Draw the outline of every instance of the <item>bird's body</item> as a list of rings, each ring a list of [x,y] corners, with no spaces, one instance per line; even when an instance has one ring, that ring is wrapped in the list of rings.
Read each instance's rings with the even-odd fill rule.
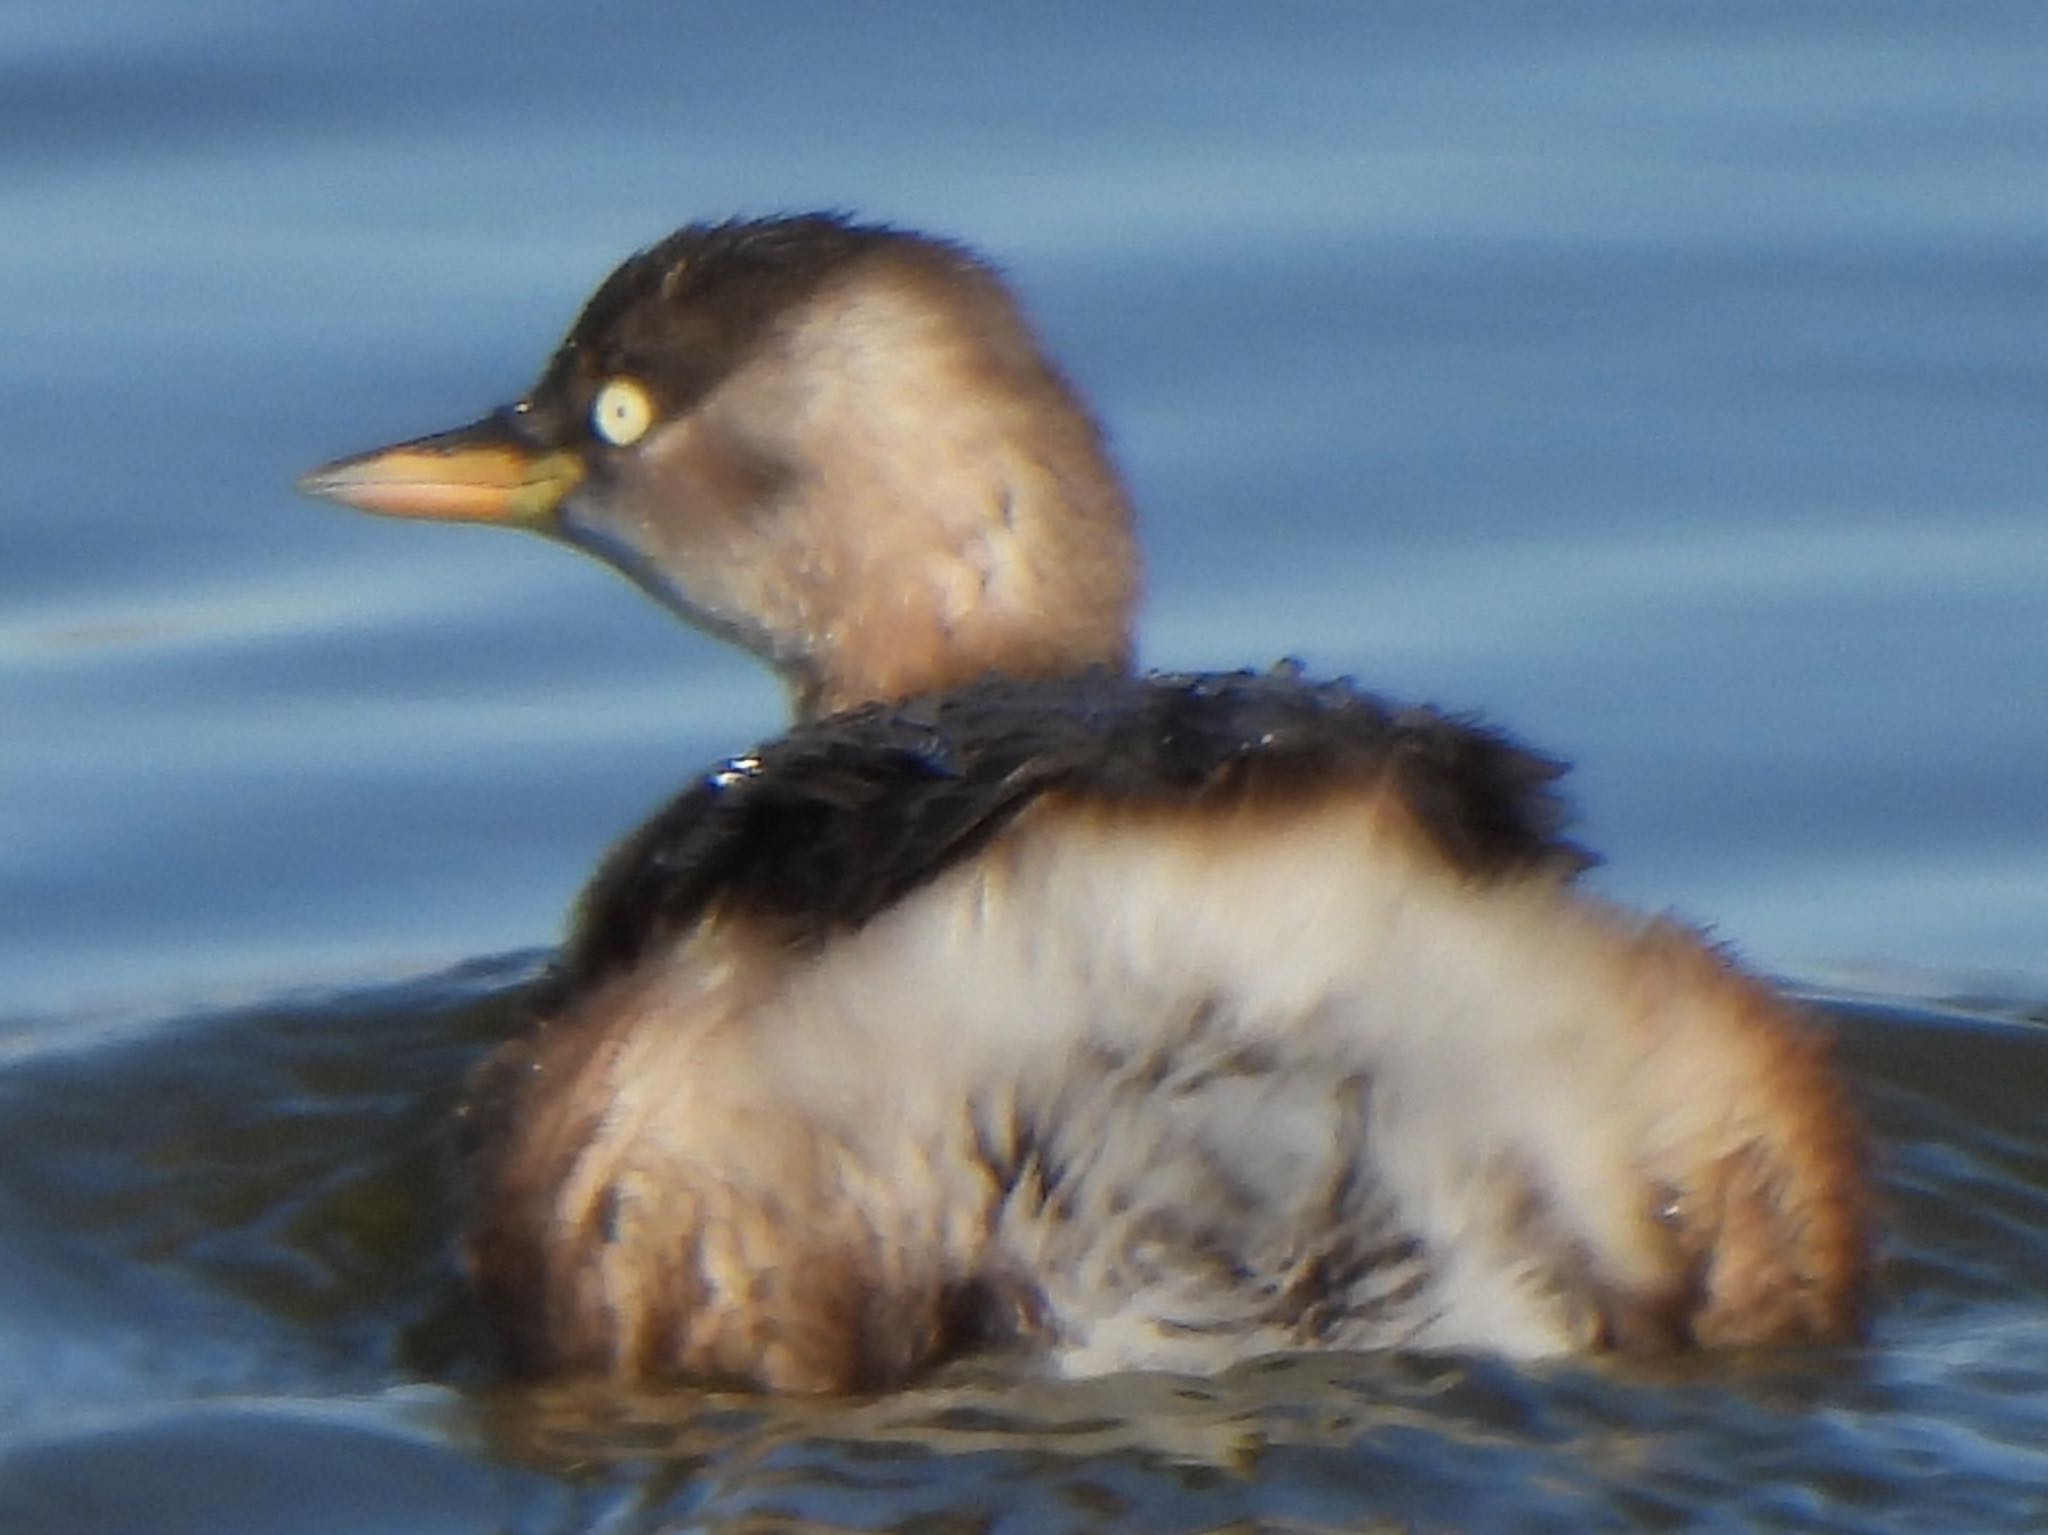
[[[466,1247],[473,1278],[519,1361],[532,1369],[720,1379],[789,1390],[887,1387],[960,1350],[1008,1339],[1041,1347],[1061,1369],[1208,1368],[1276,1348],[1409,1346],[1542,1353],[1839,1338],[1856,1327],[1866,1268],[1863,1177],[1853,1116],[1795,1010],[1678,925],[1624,914],[1580,892],[1549,763],[1480,728],[1294,673],[1136,678],[1127,670],[1135,569],[1122,491],[1093,427],[988,272],[953,246],[828,219],[689,229],[627,263],[601,289],[528,400],[472,429],[341,462],[308,486],[374,510],[528,523],[601,553],[687,616],[758,651],[789,679],[801,721],[789,735],[714,769],[613,853],[587,892],[541,1021],[482,1072],[470,1110],[479,1202]]]

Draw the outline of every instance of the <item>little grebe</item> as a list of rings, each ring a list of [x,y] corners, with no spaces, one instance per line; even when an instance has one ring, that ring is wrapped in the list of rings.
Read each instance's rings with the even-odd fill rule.
[[[603,557],[686,618],[768,660],[792,689],[794,730],[711,771],[611,854],[584,897],[540,1023],[480,1072],[469,1109],[479,1148],[466,1265],[516,1362],[531,1370],[721,1380],[777,1389],[881,1389],[970,1346],[1033,1343],[1061,1370],[1212,1369],[1256,1353],[1305,1347],[1650,1351],[1853,1336],[1868,1268],[1865,1180],[1855,1119],[1799,1011],[1681,926],[1617,911],[1574,885],[1585,857],[1561,836],[1554,764],[1485,729],[1293,673],[1137,677],[1129,668],[1138,569],[1125,493],[1096,427],[990,269],[951,243],[812,215],[687,229],[632,257],[601,285],[529,394],[470,426],[339,461],[306,477],[305,490],[375,512],[531,527]]]

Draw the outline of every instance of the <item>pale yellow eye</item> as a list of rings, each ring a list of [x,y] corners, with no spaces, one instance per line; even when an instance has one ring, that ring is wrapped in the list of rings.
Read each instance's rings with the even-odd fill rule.
[[[609,380],[600,388],[593,402],[591,419],[593,428],[597,435],[614,446],[627,447],[638,441],[650,427],[654,418],[653,405],[644,388],[634,380],[622,377]]]

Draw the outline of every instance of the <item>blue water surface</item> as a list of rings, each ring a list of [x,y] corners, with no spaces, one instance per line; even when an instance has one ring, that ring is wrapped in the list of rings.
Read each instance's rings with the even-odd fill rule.
[[[755,1519],[772,1485],[806,1518],[870,1524],[975,1504],[984,1472],[1100,1523],[1402,1520],[1469,1527],[2030,1528],[2038,1525],[2041,1255],[2048,1153],[2013,1084],[2041,1085],[2048,954],[2048,11],[2033,3],[1443,3],[1010,7],[243,3],[10,3],[0,13],[0,957],[0,1301],[0,1489],[49,1530],[119,1529],[134,1507],[84,1498],[116,1468],[195,1528],[275,1528],[260,1485],[134,1469],[288,1458],[316,1480],[296,1528],[568,1526]],[[1567,757],[1605,892],[1706,923],[1758,966],[1837,996],[1903,1219],[1893,1320],[1869,1355],[1765,1379],[1668,1385],[1377,1362],[1207,1386],[1130,1383],[1063,1400],[968,1384],[976,1419],[924,1402],[837,1420],[746,1406],[504,1404],[465,1382],[462,1345],[435,1332],[431,1137],[468,1059],[513,1022],[521,987],[594,859],[692,771],[778,728],[783,700],[753,664],[676,625],[607,572],[530,538],[360,519],[292,498],[292,477],[334,454],[461,420],[516,393],[610,263],[683,220],[824,206],[958,235],[1000,260],[1111,429],[1146,516],[1146,659],[1179,668],[1301,658],[1389,693],[1476,711]],[[856,1439],[924,1467],[854,1506],[815,1502]],[[331,1499],[427,1464],[415,1527]],[[1127,1425],[1054,1463],[1030,1458],[1069,1417]]]

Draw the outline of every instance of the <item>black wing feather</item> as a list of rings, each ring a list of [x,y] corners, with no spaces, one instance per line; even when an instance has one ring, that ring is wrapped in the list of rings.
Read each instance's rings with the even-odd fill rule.
[[[1189,799],[1259,774],[1262,781],[1315,781],[1332,776],[1391,781],[1448,861],[1478,878],[1542,867],[1576,871],[1591,860],[1562,836],[1568,810],[1553,786],[1564,766],[1478,724],[1421,708],[1395,709],[1345,680],[1312,684],[1288,664],[1272,671],[1136,677],[1105,670],[1057,680],[992,679],[897,704],[870,706],[806,723],[744,757],[732,759],[677,797],[610,853],[584,894],[560,977],[574,988],[600,983],[697,922],[714,902],[777,920],[799,946],[857,926],[984,844],[1037,796],[1054,788],[1121,800]]]

